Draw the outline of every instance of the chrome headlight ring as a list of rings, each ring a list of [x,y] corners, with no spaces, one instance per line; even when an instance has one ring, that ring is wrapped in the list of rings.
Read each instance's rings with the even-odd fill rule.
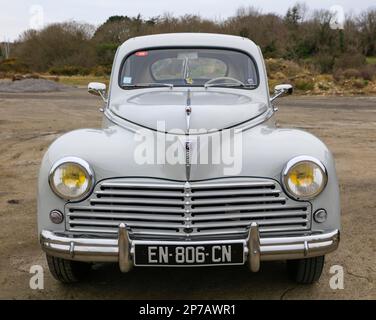
[[[50,170],[48,179],[50,187],[56,195],[64,200],[71,201],[80,201],[85,199],[92,191],[94,187],[95,183],[95,177],[94,172],[88,162],[80,158],[71,156],[69,157],[65,157],[55,162]],[[76,196],[70,196],[70,197],[66,195],[61,193],[57,188],[54,182],[54,176],[57,169],[66,164],[72,164],[78,166],[85,174],[87,181],[87,186],[84,192]]]
[[[286,193],[292,198],[296,200],[311,200],[318,196],[325,188],[327,184],[328,180],[328,173],[326,168],[323,163],[314,157],[302,155],[295,157],[289,161],[284,168],[282,172],[282,181],[283,187]],[[321,171],[322,179],[321,183],[317,190],[311,194],[307,195],[300,195],[295,193],[289,188],[289,184],[288,182],[289,178],[289,174],[293,168],[300,164],[304,164],[305,163],[310,163],[317,167]]]

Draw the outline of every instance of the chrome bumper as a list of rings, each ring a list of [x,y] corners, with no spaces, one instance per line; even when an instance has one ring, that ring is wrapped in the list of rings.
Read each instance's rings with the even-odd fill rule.
[[[239,240],[207,241],[167,241],[156,241],[130,240],[126,225],[122,224],[119,227],[119,232],[118,239],[80,238],[74,238],[57,234],[53,232],[45,230],[41,231],[40,240],[42,248],[47,254],[58,257],[71,260],[90,262],[118,262],[122,272],[127,272],[131,270],[133,266],[133,258],[135,246],[140,244],[153,245],[174,244],[183,246],[188,244],[193,245],[211,244],[215,243],[226,244],[235,242],[239,243]],[[260,261],[300,259],[324,255],[337,249],[340,238],[339,230],[335,230],[327,233],[307,236],[301,236],[260,238],[258,227],[255,223],[251,225],[248,238],[243,240],[244,247],[245,261],[248,261],[251,271],[256,272],[260,269]]]

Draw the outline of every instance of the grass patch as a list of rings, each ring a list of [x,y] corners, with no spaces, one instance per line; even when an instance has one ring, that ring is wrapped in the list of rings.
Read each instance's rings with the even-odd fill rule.
[[[100,82],[105,83],[108,87],[109,83],[109,77],[103,77],[105,76],[100,77],[94,76],[59,76],[59,82],[63,84],[74,86],[85,87],[91,82]]]
[[[367,57],[366,60],[367,64],[369,64],[376,65],[376,56],[372,56],[374,57]]]

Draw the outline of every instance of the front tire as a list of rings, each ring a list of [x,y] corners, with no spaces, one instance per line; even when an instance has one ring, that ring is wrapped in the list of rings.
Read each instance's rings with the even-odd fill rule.
[[[66,284],[79,282],[85,278],[91,269],[91,265],[88,263],[81,262],[68,260],[47,255],[46,256],[48,265],[50,272],[56,280]]]
[[[287,260],[287,270],[290,278],[294,281],[300,284],[312,284],[318,281],[322,273],[325,259],[325,256],[315,257],[311,258],[295,260]]]

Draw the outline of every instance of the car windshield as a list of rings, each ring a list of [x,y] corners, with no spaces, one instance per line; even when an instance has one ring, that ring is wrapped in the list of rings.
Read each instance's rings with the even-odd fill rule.
[[[126,59],[120,72],[119,85],[125,89],[133,89],[137,88],[165,86],[171,87],[178,86],[207,86],[232,87],[246,89],[252,89],[258,86],[258,82],[257,69],[254,60],[248,55],[242,52],[226,49],[179,48],[175,49],[155,49],[138,51],[133,53]]]

